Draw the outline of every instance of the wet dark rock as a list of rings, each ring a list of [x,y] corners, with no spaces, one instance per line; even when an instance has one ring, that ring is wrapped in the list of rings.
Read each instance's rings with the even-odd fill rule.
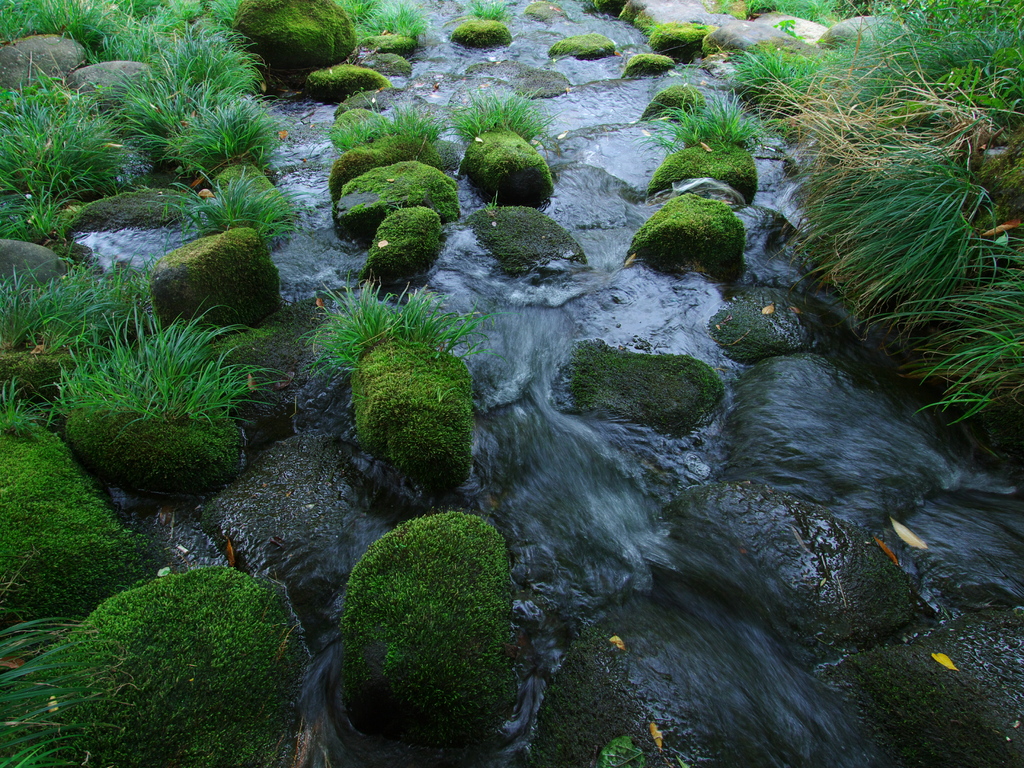
[[[31,80],[40,75],[51,77],[60,78],[86,62],[86,49],[76,41],[56,35],[37,35],[16,40],[12,45],[0,46],[0,89],[18,90]]]
[[[586,258],[581,247],[566,230],[550,218],[534,208],[514,206],[503,206],[494,208],[484,208],[469,216],[465,223],[472,229],[478,240],[499,262],[506,273],[517,277],[539,267],[544,267],[557,260],[581,263],[586,263]]]
[[[499,62],[482,62],[471,65],[466,71],[466,75],[492,77],[504,81],[519,94],[532,98],[551,98],[564,94],[570,85],[568,78],[560,72],[530,66],[514,61],[503,61]]]
[[[789,295],[785,291],[757,288],[740,294],[712,317],[708,324],[709,335],[720,345],[727,356],[741,363],[755,363],[764,358],[810,350],[811,340],[791,302]]]
[[[30,271],[37,281],[45,281],[59,277],[64,274],[65,270],[64,264],[57,255],[50,249],[37,244],[18,240],[0,239],[0,277],[7,277],[17,272],[23,274]]]
[[[335,117],[345,111],[352,109],[365,109],[376,112],[382,112],[409,100],[408,96],[401,88],[383,88],[379,91],[372,90],[357,93],[346,98],[338,107],[335,113]]]
[[[76,213],[72,221],[72,229],[77,232],[116,231],[124,229],[155,229],[170,226],[182,220],[180,213],[170,202],[165,190],[153,189],[145,189],[100,199],[84,206]]]

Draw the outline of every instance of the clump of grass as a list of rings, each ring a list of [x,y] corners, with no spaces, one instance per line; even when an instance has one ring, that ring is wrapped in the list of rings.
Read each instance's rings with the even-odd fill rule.
[[[757,142],[764,134],[764,129],[757,119],[745,113],[737,98],[729,95],[708,100],[703,109],[691,110],[675,108],[666,110],[663,114],[667,118],[650,138],[651,143],[671,153],[687,147],[698,146],[702,143],[709,145],[749,147]]]
[[[468,103],[452,110],[452,121],[455,132],[465,141],[471,141],[485,132],[497,130],[510,131],[529,141],[544,133],[552,122],[552,118],[544,114],[533,101],[512,91],[488,90],[472,92],[469,96]]]
[[[741,89],[742,94],[767,113],[775,115],[788,115],[800,111],[800,98],[810,90],[823,65],[823,56],[810,57],[783,49],[766,48],[762,49],[755,48],[736,55],[733,59],[735,66],[735,78]]]
[[[34,34],[57,34],[67,36],[95,52],[101,48],[104,38],[115,35],[123,25],[126,18],[124,13],[116,6],[102,0],[24,0],[31,30]]]
[[[485,20],[490,20],[502,22],[506,22],[512,17],[509,8],[509,3],[505,0],[469,0],[465,8],[465,12],[467,16]]]
[[[247,162],[262,168],[266,166],[275,145],[277,125],[262,104],[252,98],[233,98],[229,100],[222,100],[211,109],[191,116],[187,127],[170,140],[170,153],[184,168],[195,171],[212,172],[232,163]]]
[[[394,109],[390,115],[375,114],[362,120],[354,120],[335,125],[330,132],[332,143],[341,153],[358,146],[388,136],[394,136],[431,145],[438,140],[444,127],[439,118],[434,114],[411,105],[404,105]]]
[[[829,26],[844,18],[861,14],[863,12],[856,8],[856,2],[849,0],[747,0],[747,13],[752,14],[762,14],[772,12],[777,12]]]
[[[428,28],[428,23],[425,11],[416,3],[409,0],[386,0],[369,11],[359,23],[361,29],[367,35],[378,35],[386,32],[395,35],[401,35],[415,39],[426,32]]]
[[[237,227],[253,228],[264,240],[289,234],[295,230],[296,207],[292,198],[275,188],[269,187],[253,176],[242,174],[223,184],[212,183],[210,187],[211,197],[200,196],[192,188],[178,184],[178,190],[170,197],[170,204],[178,209],[185,223],[185,229],[190,235],[201,236],[219,233]]]
[[[6,434],[18,436],[24,436],[30,433],[32,429],[41,425],[46,426],[51,422],[51,413],[45,408],[29,401],[19,396],[19,386],[16,378],[12,378],[0,385],[0,434]]]
[[[335,0],[344,9],[359,30],[362,36],[366,36],[364,32],[364,24],[371,16],[380,4],[380,0]]]
[[[157,57],[149,62],[157,68],[160,78],[179,84],[204,84],[212,90],[225,94],[240,95],[254,93],[261,79],[254,58],[241,47],[244,41],[239,34],[216,28],[206,23],[195,23],[169,37],[161,47]]]
[[[131,143],[157,165],[170,163],[177,158],[173,144],[199,114],[205,114],[216,108],[223,98],[206,84],[179,84],[153,77],[131,84],[127,90],[118,120],[124,133],[129,136]]]
[[[39,243],[65,240],[69,229],[68,219],[64,214],[64,209],[70,201],[61,191],[50,188],[41,189],[34,193],[24,193],[0,179],[0,238]]]

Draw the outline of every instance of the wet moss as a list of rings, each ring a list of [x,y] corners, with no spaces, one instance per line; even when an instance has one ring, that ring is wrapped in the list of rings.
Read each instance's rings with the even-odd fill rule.
[[[641,120],[650,120],[662,116],[667,110],[676,108],[691,111],[703,108],[706,103],[706,99],[699,89],[692,85],[673,85],[658,92],[650,102],[641,116]]]
[[[443,162],[434,145],[419,139],[412,139],[401,136],[386,136],[364,145],[346,151],[333,163],[328,182],[331,197],[334,202],[343,194],[342,190],[347,183],[373,169],[406,161],[416,161],[440,170],[443,170]],[[366,110],[354,110],[342,114],[338,120],[349,114],[361,114]]]
[[[475,63],[466,69],[466,74],[471,75],[496,78],[505,82],[516,92],[528,98],[552,98],[565,94],[570,85],[569,80],[563,74],[552,70],[529,66],[516,61],[505,61],[491,62]],[[540,3],[546,7],[548,3]]]
[[[353,569],[348,584],[341,626],[344,649],[344,697],[358,727],[428,746],[460,746],[493,737],[512,708],[514,693],[511,660],[504,647],[511,639],[511,595],[508,559],[501,534],[478,518],[459,512],[448,512],[407,521],[373,544]]]
[[[615,45],[613,41],[605,36],[597,33],[588,33],[581,35],[571,36],[558,41],[549,48],[548,53],[549,58],[572,57],[583,60],[592,60],[609,57],[615,55]]]
[[[386,77],[409,77],[412,73],[412,66],[410,62],[400,54],[381,52],[376,52],[367,57],[363,63],[368,67],[379,72]]]
[[[410,36],[389,34],[385,35],[370,36],[362,39],[359,43],[360,47],[375,51],[379,53],[395,54],[403,57],[407,57],[414,53],[418,44],[416,39]]]
[[[523,12],[525,17],[544,22],[549,22],[558,19],[567,18],[563,9],[552,3],[538,0],[527,5]]]
[[[553,191],[553,182],[548,164],[535,148],[521,137],[510,131],[496,130],[483,133],[477,141],[470,142],[459,168],[486,196],[506,205],[520,205],[537,206],[549,198]]]
[[[566,230],[544,214],[534,208],[514,206],[501,206],[494,208],[485,208],[472,214],[466,221],[480,242],[498,261],[505,272],[514,276],[523,275],[535,268],[560,259],[586,264],[586,258],[581,247]]]
[[[629,352],[611,347],[599,340],[579,342],[574,348],[569,368],[569,386],[575,406],[581,410],[606,412],[671,435],[685,435],[705,421],[724,394],[724,388],[718,376],[710,366],[688,355],[658,355]]]
[[[701,52],[703,39],[717,27],[702,24],[669,22],[664,24],[657,24],[649,32],[649,42],[651,49],[657,53],[669,56],[677,62],[688,63],[698,56]]]
[[[104,231],[115,231],[128,228],[135,229],[151,229],[170,226],[179,222],[181,218],[176,209],[170,204],[164,190],[148,189],[124,193],[94,201],[78,209],[71,220],[70,227],[73,231],[83,232]]]
[[[396,210],[388,214],[379,227],[371,243],[367,260],[359,279],[389,279],[414,275],[423,272],[431,266],[439,254],[441,245],[441,219],[433,209],[418,206]]]
[[[623,77],[639,77],[660,75],[674,68],[675,62],[669,57],[657,54],[640,53],[630,57],[623,72]]]
[[[269,584],[224,566],[166,576],[112,597],[100,605],[72,635],[75,658],[99,670],[94,681],[102,696],[72,710],[84,729],[71,732],[77,763],[88,754],[96,765],[127,768],[275,768],[289,751],[292,721],[290,702],[296,693],[302,655],[292,625],[277,591]]]
[[[253,52],[265,60],[268,66],[278,69],[300,69],[331,66],[344,60],[355,49],[355,35],[353,25],[344,9],[332,0],[242,0],[235,14],[233,28],[251,40]]]
[[[507,26],[500,21],[479,19],[471,19],[464,22],[454,29],[451,36],[452,42],[468,48],[486,49],[507,46],[512,42],[512,36]]]
[[[607,14],[618,17],[625,5],[625,0],[594,0],[593,5],[598,12]]]
[[[64,369],[72,369],[76,360],[65,350],[40,354],[32,354],[30,350],[0,351],[0,387],[13,378],[17,380],[20,396],[32,399],[53,400],[58,394],[57,387]]]
[[[317,100],[329,102],[339,102],[356,93],[393,87],[391,82],[383,75],[372,69],[349,64],[340,64],[329,68],[315,71],[308,75],[305,86],[307,94]]]
[[[721,346],[728,357],[742,363],[752,364],[769,357],[810,350],[810,340],[801,323],[799,316],[790,305],[784,292],[759,289],[741,295],[730,302],[710,319],[708,326],[709,333],[713,340]]]
[[[655,172],[648,186],[648,195],[652,195],[660,191],[670,189],[674,182],[686,179],[707,177],[716,179],[730,185],[743,196],[746,201],[751,201],[756,193],[758,184],[758,174],[753,156],[745,149],[733,146],[715,146],[710,153],[699,147],[690,147],[668,155]]]
[[[214,176],[213,180],[222,187],[242,178],[250,179],[255,182],[256,192],[260,192],[276,190],[273,184],[263,171],[263,170],[254,165],[242,163],[229,165]]]
[[[379,90],[364,91],[348,97],[337,107],[334,114],[335,118],[343,112],[354,109],[365,109],[377,112],[385,111],[400,103],[407,102],[409,96],[401,89],[392,87]]]

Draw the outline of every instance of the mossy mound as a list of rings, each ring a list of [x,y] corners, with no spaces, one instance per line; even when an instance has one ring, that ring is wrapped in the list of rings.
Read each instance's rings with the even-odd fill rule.
[[[20,397],[42,400],[51,400],[58,395],[57,387],[63,370],[74,368],[75,358],[66,350],[34,354],[29,350],[14,350],[12,351],[0,351],[0,386],[15,378],[17,382]]]
[[[649,33],[649,44],[652,50],[657,53],[669,56],[677,62],[688,63],[701,54],[703,39],[717,27],[701,24],[671,22],[654,26]]]
[[[212,421],[190,420],[178,423],[159,420],[140,420],[135,413],[91,414],[72,412],[67,419],[66,432],[69,443],[85,466],[109,483],[124,488],[173,493],[198,493],[228,482],[237,474],[240,467],[241,435],[234,421],[225,418]]]
[[[4,594],[3,606],[21,621],[57,616],[75,619],[84,617],[105,598],[130,586],[144,575],[138,540],[121,526],[101,489],[75,462],[66,446],[57,436],[36,428],[24,436],[0,434],[0,583],[11,586]]]
[[[212,180],[222,187],[243,178],[251,180],[256,188],[255,192],[268,192],[276,189],[263,170],[252,164],[241,163],[229,165],[215,174]]]
[[[659,271],[674,273],[692,270],[704,273],[717,280],[734,280],[742,273],[744,266],[743,253],[745,242],[745,230],[743,224],[726,203],[687,194],[668,200],[634,235],[629,251]]]
[[[752,364],[766,358],[809,350],[811,346],[809,335],[802,325],[799,314],[794,310],[785,292],[766,289],[755,289],[736,297],[710,319],[708,329],[710,335],[728,357],[741,363]]]
[[[730,185],[748,201],[752,200],[757,191],[758,175],[754,158],[746,149],[734,146],[714,146],[712,152],[707,151],[698,145],[668,155],[653,175],[648,187],[648,196],[672,188],[673,183],[686,179],[707,177],[716,179]]]
[[[456,183],[437,169],[417,161],[405,161],[373,169],[346,183],[342,188],[342,195],[335,203],[335,222],[356,237],[370,238],[388,214],[396,208],[422,206],[435,210],[444,223],[457,220],[460,212]]]
[[[546,266],[557,259],[586,264],[586,258],[582,248],[566,230],[549,217],[534,208],[513,206],[480,209],[467,218],[466,223],[472,229],[478,240],[498,261],[507,274],[515,276],[523,275],[536,268]]]
[[[348,97],[337,107],[334,114],[335,118],[343,112],[354,109],[365,109],[377,112],[383,112],[402,103],[412,103],[407,93],[401,89],[392,87],[379,90],[364,91]]]
[[[658,92],[645,109],[640,120],[650,120],[663,116],[669,109],[682,109],[689,112],[701,109],[705,106],[706,100],[704,96],[696,86],[687,84],[683,85],[673,85]]]
[[[302,657],[294,630],[279,595],[270,584],[223,566],[165,576],[105,600],[72,635],[74,658],[98,670],[93,681],[102,695],[71,710],[83,729],[71,731],[77,763],[88,753],[95,765],[140,768],[274,768],[290,750],[292,719],[290,703],[297,689]]]
[[[170,226],[179,222],[181,218],[176,209],[170,205],[164,190],[148,189],[124,193],[114,196],[100,199],[81,207],[74,215],[71,221],[71,229],[78,232],[113,231],[130,228],[143,230]]]
[[[368,67],[387,77],[409,77],[412,73],[412,64],[401,55],[393,53],[375,52],[364,59],[364,64]]]
[[[343,194],[342,190],[348,182],[373,169],[406,161],[417,161],[442,171],[443,162],[434,144],[418,139],[401,136],[385,136],[370,143],[359,146],[345,152],[332,165],[328,183],[332,201],[336,202]],[[365,110],[354,110],[340,115],[338,121],[350,114],[362,114]]]
[[[560,7],[549,2],[545,2],[538,0],[527,5],[523,12],[523,16],[539,21],[548,22],[566,18],[565,11]]]
[[[466,75],[492,77],[501,80],[519,94],[528,98],[551,98],[565,94],[570,86],[568,78],[560,72],[531,66],[514,61],[501,61],[497,62],[479,62],[466,68]]]
[[[502,204],[536,206],[541,204],[549,198],[554,188],[549,165],[536,149],[521,137],[510,131],[497,130],[486,132],[470,143],[465,152],[460,169],[486,197]]]
[[[277,309],[280,303],[278,271],[267,246],[255,230],[242,227],[199,239],[167,254],[158,261],[150,275],[150,289],[154,311],[162,324],[166,325],[179,318],[188,319],[202,317],[205,323],[222,326],[235,324],[252,325]]]
[[[641,53],[630,57],[623,71],[623,77],[635,77],[654,76],[662,74],[673,69],[675,62],[670,57],[658,54]]]
[[[300,69],[328,67],[345,60],[355,48],[355,34],[352,22],[342,7],[332,0],[241,0],[234,16],[233,28],[252,41],[252,51],[264,60],[269,67],[277,69]]]
[[[626,0],[593,0],[593,6],[598,12],[607,14],[618,17],[626,4]]]
[[[359,41],[360,48],[365,48],[381,54],[394,54],[403,57],[407,57],[414,53],[418,45],[417,39],[409,36],[388,34],[384,35],[369,36]]]
[[[324,102],[339,102],[354,94],[369,91],[392,87],[391,82],[382,74],[372,69],[349,64],[340,64],[332,67],[311,72],[306,79],[305,90],[310,97]]]
[[[435,261],[440,251],[442,223],[437,213],[430,208],[417,206],[396,210],[388,214],[378,228],[369,249],[368,258],[359,279],[391,279],[411,276],[427,270]]]
[[[453,30],[451,37],[452,42],[468,48],[486,49],[506,46],[512,43],[512,34],[505,24],[497,20],[471,19],[462,23]]]
[[[341,109],[340,104],[334,114],[334,122],[332,127],[338,127],[373,118],[377,113],[371,110],[362,108]]]
[[[589,33],[581,35],[571,36],[558,41],[549,48],[548,53],[549,58],[571,57],[583,60],[594,60],[609,57],[615,55],[615,43],[606,36],[596,33]]]
[[[371,453],[390,461],[411,479],[431,490],[453,489],[466,481],[472,468],[472,437],[473,423],[471,378],[464,362],[447,353],[441,353],[423,345],[387,342],[363,354],[352,377],[352,391],[357,435],[362,446]]]
[[[508,560],[502,535],[479,519],[461,512],[448,512],[410,520],[375,542],[354,567],[349,578],[341,626],[344,649],[344,697],[357,727],[416,743],[440,747],[460,746],[490,738],[511,712],[514,694],[511,660],[504,648],[511,638],[511,586]]]
[[[599,340],[579,342],[574,348],[569,368],[569,388],[576,408],[580,410],[605,412],[671,435],[685,435],[705,421],[724,394],[724,388],[718,376],[710,366],[690,356],[635,353],[614,348]]]

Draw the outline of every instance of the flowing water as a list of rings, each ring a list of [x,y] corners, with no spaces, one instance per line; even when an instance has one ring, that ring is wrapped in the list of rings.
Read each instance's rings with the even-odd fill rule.
[[[656,209],[645,202],[645,185],[664,155],[645,143],[645,127],[636,122],[653,94],[668,85],[691,81],[709,94],[728,85],[695,65],[658,78],[620,80],[623,58],[549,63],[545,51],[562,36],[594,31],[610,36],[624,54],[647,50],[642,33],[616,20],[584,14],[579,4],[566,2],[567,19],[546,24],[516,16],[511,47],[469,52],[446,41],[461,10],[450,2],[437,5],[411,77],[392,80],[419,104],[446,106],[494,80],[463,75],[471,63],[509,59],[560,70],[570,81],[569,93],[535,102],[555,119],[544,150],[556,177],[555,194],[543,210],[583,245],[589,263],[515,278],[505,276],[465,229],[449,224],[442,254],[429,273],[413,282],[448,296],[448,308],[499,313],[488,333],[491,353],[468,359],[475,386],[476,420],[473,478],[456,492],[430,499],[414,494],[389,468],[358,451],[345,383],[314,381],[296,394],[291,411],[252,429],[253,453],[292,431],[341,435],[366,479],[349,500],[354,511],[334,527],[308,532],[311,545],[290,573],[289,589],[310,585],[296,605],[313,656],[301,695],[302,748],[307,766],[522,766],[543,692],[580,625],[599,620],[625,639],[636,662],[633,681],[671,745],[689,763],[725,766],[887,766],[846,705],[814,678],[814,664],[837,658],[775,633],[763,610],[772,603],[756,573],[708,554],[699,541],[671,539],[659,515],[662,505],[685,487],[723,480],[763,482],[818,503],[898,547],[887,517],[896,516],[930,544],[927,551],[902,550],[901,561],[916,580],[924,602],[917,627],[941,610],[1024,603],[1024,510],[1015,469],[985,457],[964,429],[923,408],[927,399],[827,295],[818,294],[803,277],[787,239],[799,214],[783,145],[764,147],[756,154],[762,185],[752,205],[738,211],[747,229],[747,270],[735,285],[718,284],[696,274],[671,276],[623,263],[633,233]],[[515,587],[514,621],[521,643],[517,708],[500,738],[463,751],[423,750],[359,733],[348,722],[338,692],[341,653],[337,630],[347,572],[370,543],[399,522],[432,506],[455,506],[481,513],[508,541]],[[561,370],[575,341],[597,338],[628,349],[693,355],[719,370],[728,391],[710,423],[684,438],[671,438],[633,424],[568,412]],[[289,134],[273,160],[279,186],[303,198],[301,231],[274,249],[286,300],[310,297],[316,290],[353,285],[366,250],[334,232],[326,181],[335,152],[326,137],[334,107],[291,98],[273,106]],[[737,288],[754,284],[790,290],[813,340],[813,354],[773,359],[750,368],[730,361],[709,337],[705,325]],[[169,538],[183,560],[196,563],[224,562],[196,525],[196,504],[118,496],[120,504]],[[143,261],[176,245],[176,232],[93,234],[88,241],[104,262]],[[487,203],[462,179],[459,193],[464,216]]]

